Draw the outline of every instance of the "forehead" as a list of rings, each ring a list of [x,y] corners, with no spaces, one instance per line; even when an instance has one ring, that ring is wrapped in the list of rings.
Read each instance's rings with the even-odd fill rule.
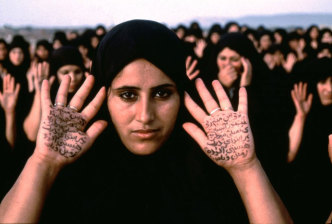
[[[240,54],[239,54],[235,51],[227,47],[226,47],[221,51],[220,51],[219,55],[228,56],[240,56]]]
[[[23,52],[21,48],[19,47],[14,47],[16,48],[12,48],[10,52],[15,52],[16,53]]]
[[[137,59],[124,67],[117,75],[114,79],[111,85],[112,88],[116,88],[122,86],[134,86],[144,88],[149,88],[160,85],[165,84],[171,84],[176,85],[164,72],[154,65],[148,61],[144,59]]]
[[[68,70],[72,71],[70,70],[76,70],[81,69],[79,66],[75,65],[63,65],[65,66],[61,66],[58,70],[59,71]]]

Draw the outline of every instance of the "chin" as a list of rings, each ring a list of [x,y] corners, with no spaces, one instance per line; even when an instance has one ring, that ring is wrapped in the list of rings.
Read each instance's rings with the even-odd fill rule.
[[[127,146],[127,149],[132,153],[136,155],[144,156],[149,155],[151,155],[158,151],[158,150],[161,146],[158,144],[159,145],[153,144],[149,144],[142,143],[138,144]]]

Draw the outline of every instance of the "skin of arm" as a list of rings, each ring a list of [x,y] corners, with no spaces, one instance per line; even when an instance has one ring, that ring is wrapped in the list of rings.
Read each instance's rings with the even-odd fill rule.
[[[33,154],[28,160],[24,168],[16,182],[4,198],[0,205],[0,223],[34,223],[38,222],[45,200],[50,189],[58,174],[63,167],[74,162],[89,149],[95,140],[107,126],[107,122],[100,120],[96,121],[85,131],[86,125],[96,114],[102,104],[106,94],[105,87],[100,90],[92,101],[80,112],[79,111],[92,88],[94,80],[93,76],[89,76],[72,99],[69,104],[78,110],[67,107],[52,105],[49,92],[49,83],[44,79],[41,91],[42,113],[41,121],[37,136],[36,147]],[[59,88],[56,101],[66,105],[68,89],[70,82],[70,76],[65,76]]]
[[[28,115],[25,119],[23,124],[23,128],[25,133],[27,137],[30,141],[36,141],[39,125],[41,117],[41,108],[40,95],[40,91],[36,91],[38,90],[36,89],[34,97],[32,107],[31,105],[31,109]]]
[[[185,95],[185,105],[191,114],[203,127],[204,131],[195,124],[191,123],[184,123],[183,127],[188,133],[200,146],[208,157],[218,165],[226,169],[232,177],[237,188],[240,194],[248,215],[250,223],[291,223],[293,222],[286,208],[271,184],[256,155],[254,149],[254,143],[247,114],[247,94],[245,88],[240,88],[238,110],[234,111],[226,94],[219,81],[215,80],[212,84],[219,100],[219,104],[214,100],[201,79],[196,79],[196,88],[204,103],[206,109],[210,115],[209,115],[192,100],[188,94]],[[217,108],[222,108],[219,110],[214,110]]]
[[[307,115],[309,113],[312,103],[312,99],[313,97],[311,93],[307,98],[306,96],[307,84],[303,84],[301,81],[299,84],[295,84],[293,89],[291,92],[292,99],[296,108],[296,114],[294,117],[293,122],[290,128],[288,133],[289,139],[289,149],[287,157],[288,162],[292,162],[295,158],[298,152],[302,139],[304,127]]]

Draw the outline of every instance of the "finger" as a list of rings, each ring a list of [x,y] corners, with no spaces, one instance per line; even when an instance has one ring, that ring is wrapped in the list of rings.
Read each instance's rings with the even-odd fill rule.
[[[313,98],[313,94],[309,94],[308,97],[308,99],[307,100],[309,109],[310,109],[312,104]]]
[[[243,57],[241,57],[241,61],[243,68],[243,74],[246,74],[248,69],[248,65],[247,60]]]
[[[189,73],[187,74],[191,74],[194,70],[198,62],[197,60],[194,60],[189,67],[187,72]]]
[[[194,79],[199,75],[200,71],[201,70],[196,70],[194,73],[190,74],[190,75],[189,79],[192,80]]]
[[[294,84],[294,89],[293,87],[294,93],[294,95],[298,101],[299,95],[299,90],[298,86],[299,88],[298,84]]]
[[[91,141],[87,144],[87,150],[93,144],[96,139],[104,130],[107,126],[107,122],[103,120],[98,120],[93,123],[86,132],[89,137]]]
[[[218,80],[214,80],[212,83],[214,89],[216,93],[217,97],[219,101],[220,108],[223,110],[233,110],[233,108],[230,101],[229,101],[228,97],[221,84]]]
[[[239,91],[239,99],[238,112],[242,113],[243,114],[248,114],[248,107],[247,96],[247,92],[245,88],[246,87],[241,87]]]
[[[67,103],[67,99],[68,91],[70,83],[71,77],[67,75],[66,75],[64,76],[63,77],[60,86],[57,93],[55,103],[58,104],[66,105]]]
[[[46,78],[49,76],[49,63],[45,62],[43,62],[43,73],[42,73],[45,79]]]
[[[192,57],[190,56],[189,55],[186,59],[186,63],[185,61],[186,65],[186,69],[188,69],[189,68]]]
[[[20,89],[20,85],[18,82],[15,87],[15,96],[18,96]]]
[[[86,120],[88,122],[96,115],[100,108],[106,96],[106,92],[105,87],[102,87],[94,98],[84,109],[81,114]]]
[[[8,88],[9,92],[14,92],[15,80],[15,78],[11,76],[9,78],[9,87]]]
[[[88,76],[84,82],[78,90],[70,102],[69,105],[72,106],[78,110],[80,110],[81,109],[93,86],[94,82],[94,78],[91,74],[90,76]]]
[[[37,66],[37,74],[38,80],[41,80],[42,79],[43,71],[43,65],[42,67],[43,64],[42,63],[38,63]]]
[[[203,102],[205,107],[208,112],[209,113],[217,108],[219,108],[219,106],[214,99],[210,93],[207,89],[202,79],[198,78],[195,83],[196,83],[196,88]]]
[[[9,87],[10,75],[7,74],[4,79],[3,87],[3,91],[6,92],[7,92]]]
[[[307,83],[304,83],[303,88],[302,100],[305,100],[307,96],[306,97],[307,91]]]
[[[184,102],[186,107],[189,112],[194,118],[197,121],[201,124],[203,123],[204,119],[207,115],[192,99],[187,92],[185,92],[184,97]]]
[[[41,99],[42,111],[47,111],[52,104],[50,96],[50,93],[49,84],[47,80],[44,80],[42,84],[41,91]]]
[[[300,82],[298,87],[299,95],[300,99],[302,99],[303,93],[303,84],[304,83]]]
[[[182,125],[184,129],[198,144],[202,149],[205,147],[205,143],[207,138],[204,132],[196,125],[192,123],[187,122]]]
[[[55,76],[51,76],[49,79],[49,85],[52,86],[55,80]]]

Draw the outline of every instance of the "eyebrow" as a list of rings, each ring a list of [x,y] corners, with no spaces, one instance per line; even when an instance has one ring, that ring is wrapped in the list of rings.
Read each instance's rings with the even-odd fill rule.
[[[135,86],[122,86],[117,88],[111,89],[116,91],[127,90],[139,90],[141,89]],[[153,90],[162,88],[175,87],[177,87],[173,84],[172,84],[166,83],[168,84],[164,84],[156,86],[151,88]]]

